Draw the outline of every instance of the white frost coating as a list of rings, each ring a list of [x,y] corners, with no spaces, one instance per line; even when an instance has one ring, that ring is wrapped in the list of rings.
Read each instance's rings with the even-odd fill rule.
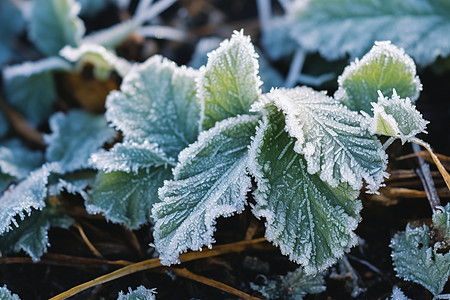
[[[15,77],[20,76],[24,77],[28,77],[32,75],[50,71],[63,70],[68,71],[72,69],[72,65],[63,59],[59,57],[48,57],[35,62],[28,61],[14,66],[5,67],[3,71],[3,76],[5,81],[9,81]]]
[[[136,173],[141,169],[147,169],[151,167],[155,167],[171,165],[175,165],[174,159],[168,158],[163,151],[159,149],[157,144],[152,144],[147,141],[141,143],[129,142],[115,144],[113,148],[108,151],[101,151],[93,154],[90,159],[92,164],[97,168],[107,173],[117,171],[121,171],[129,173],[131,172]]]
[[[401,139],[402,143],[403,144],[413,138],[420,133],[426,133],[426,127],[429,122],[423,119],[422,115],[411,102],[409,98],[403,99],[398,96],[394,88],[392,98],[390,99],[386,97],[379,91],[378,103],[372,103],[374,116],[372,117],[365,115],[369,123],[369,129],[372,134],[379,134],[386,135]]]
[[[119,75],[123,78],[130,70],[133,65],[126,60],[117,56],[116,54],[100,45],[94,44],[84,44],[77,48],[66,46],[60,51],[60,55],[66,59],[72,62],[77,62],[80,64],[87,63],[92,63],[95,67],[108,70],[116,70]]]
[[[200,134],[198,141],[191,145],[179,154],[179,163],[174,170],[174,180],[165,182],[163,187],[158,191],[162,202],[154,205],[152,212],[153,217],[156,221],[154,233],[155,240],[154,244],[160,255],[161,263],[167,265],[179,262],[178,255],[190,249],[196,251],[215,242],[213,235],[215,228],[215,219],[221,216],[227,217],[243,211],[246,201],[246,195],[251,186],[251,181],[247,174],[248,148],[258,120],[258,116],[243,115],[239,117],[228,119],[218,123],[211,129]]]
[[[302,265],[307,274],[315,274],[325,269],[331,265],[348,250],[357,243],[357,237],[354,232],[360,220],[359,212],[362,207],[360,201],[356,200],[359,193],[345,184],[341,184],[336,188],[332,188],[321,180],[318,175],[312,175],[306,172],[306,163],[301,155],[294,151],[294,138],[290,137],[280,124],[284,124],[284,115],[273,106],[263,112],[263,119],[258,126],[256,134],[250,147],[248,168],[250,173],[256,180],[257,188],[254,192],[254,197],[256,204],[253,208],[253,212],[256,217],[266,219],[266,238],[279,248],[284,255],[288,255],[290,259]]]
[[[394,286],[391,297],[389,298],[392,300],[410,300],[410,298],[406,297],[402,291],[398,286]]]
[[[39,167],[43,162],[43,154],[39,151],[32,151],[28,149],[17,139],[14,139],[1,143],[0,148],[0,170],[2,174],[7,174],[21,180],[28,176],[29,172]]]
[[[258,74],[259,70],[258,56],[252,44],[249,36],[244,36],[243,30],[239,31],[234,31],[230,40],[226,40],[221,43],[218,49],[208,53],[208,63],[200,68],[201,73],[197,80],[198,95],[201,105],[201,116],[200,123],[201,129],[208,129],[214,126],[215,122],[223,120],[229,117],[247,113],[253,103],[258,100],[261,94],[261,88],[262,82]]]
[[[308,165],[308,173],[313,174],[319,172],[321,179],[329,183],[332,187],[336,187],[340,182],[347,182],[355,189],[360,190],[365,179],[369,192],[376,192],[386,177],[387,157],[380,142],[369,133],[361,124],[364,120],[363,116],[349,110],[322,92],[318,92],[306,87],[299,87],[292,89],[282,89],[274,90],[268,94],[263,102],[272,101],[277,108],[283,112],[286,118],[285,130],[296,139],[294,150],[299,153],[304,155]]]

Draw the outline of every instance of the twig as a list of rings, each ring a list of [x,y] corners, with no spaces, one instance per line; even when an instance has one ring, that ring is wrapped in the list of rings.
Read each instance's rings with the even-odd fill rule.
[[[223,291],[241,298],[243,299],[256,300],[260,300],[260,298],[252,296],[246,293],[225,284],[209,278],[195,274],[191,272],[185,268],[173,268],[169,270],[178,276],[193,280]]]
[[[162,266],[158,258],[151,259],[136,263],[117,270],[87,282],[74,287],[50,299],[51,300],[59,300],[66,299],[94,286],[108,282],[140,271],[156,268]],[[249,241],[242,241],[219,246],[199,252],[190,252],[180,255],[179,259],[181,262],[185,262],[215,256],[236,252],[240,252],[246,249],[251,248],[256,244],[266,241],[265,238],[260,238]]]
[[[103,258],[103,256],[101,254],[93,245],[89,240],[85,234],[83,229],[80,224],[79,225],[76,221],[73,225],[79,232],[83,240],[94,255],[99,258]]]

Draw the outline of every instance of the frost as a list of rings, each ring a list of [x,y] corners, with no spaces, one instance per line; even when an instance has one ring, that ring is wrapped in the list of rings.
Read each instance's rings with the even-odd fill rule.
[[[72,62],[77,62],[80,68],[83,64],[88,63],[92,64],[94,67],[94,73],[98,79],[105,79],[109,77],[111,71],[117,71],[120,77],[124,77],[128,73],[132,66],[133,65],[126,60],[115,55],[116,54],[100,45],[92,44],[85,44],[76,49],[70,46],[64,47],[60,52],[61,56]]]
[[[396,286],[394,286],[391,297],[388,299],[393,300],[411,300],[407,297],[406,297],[400,288]]]
[[[84,23],[78,16],[80,5],[73,0],[35,0],[32,10],[30,24],[30,38],[41,52],[49,56],[58,54],[59,50],[66,45],[77,46],[81,40],[85,30]]]
[[[118,295],[118,296],[117,300],[156,300],[155,294],[156,294],[155,288],[150,290],[141,285],[134,290],[132,290],[129,286],[128,291],[128,292],[129,293],[125,294],[121,291]]]
[[[226,118],[248,113],[251,106],[259,97],[261,93],[260,87],[262,83],[258,75],[259,68],[258,57],[253,46],[250,41],[250,37],[243,35],[243,31],[237,32],[236,30],[230,40],[223,41],[218,49],[213,51],[208,54],[208,64],[200,69],[201,75],[198,80],[197,85],[202,107],[200,124],[203,129],[208,129],[214,126],[216,122],[226,119]]]
[[[53,77],[55,72],[61,70],[71,70],[72,66],[66,61],[57,57],[51,57],[34,62],[25,62],[21,64],[5,68],[3,71],[4,80],[3,85],[7,101],[20,111],[32,125],[39,125],[49,117],[53,110],[53,106],[56,99],[56,85]]]
[[[200,106],[196,97],[196,85],[195,80],[198,75],[197,71],[184,67],[178,67],[172,62],[160,56],[153,56],[142,64],[137,66],[127,74],[123,81],[120,92],[115,91],[108,96],[106,104],[107,109],[106,118],[116,127],[123,132],[126,139],[138,142],[146,141],[152,144],[156,143],[163,152],[169,157],[176,159],[178,153],[197,138]]]
[[[282,89],[274,90],[266,96],[262,103],[255,105],[256,109],[268,103],[273,103],[286,117],[285,129],[291,137],[295,138],[294,151],[303,155],[306,160],[308,173],[312,174],[319,173],[321,179],[329,183],[334,188],[340,183],[348,182],[354,189],[361,189],[364,178],[370,192],[376,192],[386,176],[387,158],[380,141],[360,125],[365,119],[357,113],[351,111],[323,93],[315,91],[306,87],[298,87],[293,89]]]
[[[56,170],[59,171],[58,165],[52,164],[45,164],[40,168],[30,173],[30,175],[11,190],[5,192],[0,199],[0,234],[3,234],[11,229],[12,222],[16,227],[18,226],[16,217],[19,217],[22,221],[26,215],[31,213],[32,209],[39,210],[43,209],[45,206],[45,200],[47,196],[47,188],[48,178],[51,172]]]
[[[446,206],[434,211],[433,216],[432,218],[434,227],[441,231],[442,231],[444,240],[445,239],[450,239],[450,203],[446,203],[448,204]]]
[[[376,42],[372,49],[360,60],[357,59],[346,67],[342,75],[338,78],[339,88],[335,94],[335,98],[347,106],[352,110],[357,111],[363,110],[367,113],[371,113],[371,108],[370,103],[376,101],[379,89],[385,95],[392,97],[394,88],[402,98],[410,98],[413,103],[416,101],[422,88],[420,81],[416,73],[416,67],[413,60],[402,50],[388,42]]]
[[[392,249],[392,260],[398,277],[421,284],[436,296],[442,292],[450,274],[450,253],[440,253],[438,248],[430,245],[431,234],[429,229],[425,224],[421,227],[412,227],[408,224],[405,231],[398,233],[392,238],[390,246]]]
[[[311,174],[307,172],[306,162],[303,156],[294,151],[295,139],[289,136],[285,129],[285,119],[283,113],[279,112],[273,107],[268,107],[258,128],[250,149],[249,168],[250,173],[255,179],[258,187],[254,193],[256,204],[253,208],[254,216],[266,218],[266,238],[280,248],[283,254],[288,255],[290,259],[302,265],[307,275],[315,274],[324,270],[336,262],[344,253],[357,243],[357,238],[353,231],[357,226],[360,219],[359,212],[363,206],[357,198],[359,192],[354,190],[347,184],[340,184],[333,188],[321,180],[318,174]]]
[[[51,227],[69,228],[73,224],[73,219],[67,216],[60,214],[55,208],[47,207],[40,211],[32,211],[30,216],[18,222],[18,228],[15,229],[4,234],[0,238],[0,250],[2,254],[7,254],[11,252],[18,252],[21,250],[25,251],[32,259],[35,262],[39,261],[42,255],[47,252],[47,247],[49,246],[48,231]]]
[[[313,276],[305,274],[303,268],[299,267],[295,271],[291,272],[284,276],[280,276],[274,280],[269,280],[267,284],[262,286],[250,283],[251,288],[259,292],[268,299],[282,299],[301,300],[308,294],[317,294],[326,291],[325,281],[321,273]]]
[[[5,300],[20,300],[20,297],[16,294],[12,294],[8,289],[6,285],[4,285],[4,286],[0,288],[0,299]]]
[[[32,151],[26,148],[19,140],[14,139],[0,143],[0,170],[2,174],[9,175],[19,180],[21,180],[28,176],[31,171],[39,167],[43,162],[43,154],[38,151]]]
[[[85,199],[87,199],[87,195],[85,191],[86,188],[94,185],[96,174],[95,170],[82,170],[71,173],[62,174],[51,174],[49,179],[48,190],[48,194],[51,196],[55,196],[59,195],[62,190],[66,190],[69,194],[79,194]]]
[[[166,157],[165,153],[158,149],[156,144],[151,144],[146,141],[141,144],[134,142],[128,142],[115,144],[114,147],[107,152],[103,151],[93,154],[91,160],[95,167],[106,172],[121,171],[129,173],[133,172],[137,173],[139,169],[146,169],[152,167],[166,166],[175,164],[174,160]]]
[[[373,109],[373,117],[366,115],[370,132],[373,134],[377,134],[390,136],[401,139],[403,144],[416,136],[417,134],[425,132],[426,126],[429,122],[423,119],[421,114],[411,102],[409,98],[403,99],[398,96],[394,88],[392,95],[392,99],[383,96],[383,94],[379,91],[378,103],[372,103]]]
[[[229,216],[237,212],[243,212],[246,201],[246,195],[252,185],[247,173],[248,146],[254,133],[258,118],[257,116],[244,115],[239,117],[228,119],[218,123],[211,129],[200,134],[198,141],[191,145],[179,154],[179,163],[174,170],[174,180],[166,181],[159,192],[162,202],[155,204],[152,213],[156,222],[154,232],[155,246],[160,254],[161,262],[166,265],[177,263],[179,254],[187,251],[187,249],[198,250],[205,245],[211,245],[214,241],[213,236],[215,221],[219,216]]]
[[[121,171],[107,173],[103,172],[98,173],[93,189],[86,202],[86,209],[90,214],[102,213],[106,219],[112,222],[123,224],[130,229],[137,229],[142,225],[151,221],[150,217],[153,204],[159,202],[158,193],[158,189],[162,186],[164,181],[173,178],[170,170],[163,167],[153,168],[146,170],[140,170],[134,173],[119,172]]]
[[[356,0],[313,0],[307,1],[298,0],[290,2],[286,9],[286,15],[288,34],[304,49],[309,52],[318,52],[324,57],[330,60],[345,58],[348,54],[352,58],[362,56],[376,40],[389,40],[400,47],[404,48],[415,60],[419,65],[423,66],[433,63],[438,56],[445,57],[450,54],[450,39],[448,33],[450,26],[448,15],[450,14],[450,7],[445,1],[401,0],[360,1]],[[279,42],[275,39],[272,43]]]
[[[49,122],[52,133],[48,135],[44,135],[44,139],[48,146],[46,152],[46,160],[53,162],[58,162],[65,172],[71,172],[80,169],[90,167],[89,160],[90,156],[100,148],[107,142],[112,142],[116,134],[114,130],[108,126],[105,118],[101,115],[95,115],[79,110],[72,110],[66,115],[61,112],[56,113],[50,118]]]

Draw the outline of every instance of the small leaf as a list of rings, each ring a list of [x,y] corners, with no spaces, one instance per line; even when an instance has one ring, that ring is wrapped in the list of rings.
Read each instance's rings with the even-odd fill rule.
[[[156,293],[155,289],[150,290],[141,285],[137,288],[135,290],[131,290],[131,288],[128,288],[129,292],[125,294],[121,291],[118,296],[117,300],[154,300],[156,299],[155,295]]]
[[[20,300],[20,297],[16,294],[12,294],[8,289],[6,285],[4,285],[4,286],[0,288],[0,299],[5,300]]]
[[[285,130],[285,118],[283,113],[277,111],[272,105],[264,110],[263,119],[258,128],[250,149],[249,173],[256,179],[257,188],[254,194],[256,204],[253,208],[254,216],[266,218],[266,238],[280,248],[282,253],[303,266],[306,274],[311,275],[321,272],[333,264],[346,252],[357,243],[357,237],[354,232],[360,220],[359,212],[362,207],[361,203],[357,198],[359,193],[348,185],[342,183],[333,188],[325,182],[320,179],[319,174],[310,174],[307,170],[306,161],[303,156],[294,151],[295,138],[290,137]]]
[[[351,111],[323,93],[315,91],[305,86],[292,89],[282,89],[274,90],[266,96],[263,102],[255,106],[257,109],[267,103],[273,103],[286,117],[286,123],[285,127],[290,136],[295,138],[294,151],[303,155],[307,162],[307,169],[310,174],[319,173],[321,179],[329,183],[332,187],[336,187],[340,182],[347,182],[355,189],[361,189],[364,178],[370,192],[376,192],[386,176],[387,158],[378,139],[360,125],[365,119],[357,113]]]
[[[112,92],[108,97],[106,105],[107,109],[106,117],[118,129],[122,131],[126,139],[139,142],[147,141],[151,144],[155,143],[169,157],[175,159],[180,151],[196,140],[198,133],[198,124],[200,107],[196,95],[196,85],[195,80],[198,75],[197,71],[184,67],[178,67],[172,62],[160,56],[153,56],[146,61],[129,72],[122,82],[121,92]]]
[[[395,89],[393,91],[392,99],[383,96],[383,94],[379,91],[378,103],[372,103],[373,109],[373,117],[366,115],[370,132],[373,134],[387,135],[401,139],[402,143],[409,141],[417,135],[417,134],[425,132],[426,126],[429,122],[423,119],[422,115],[411,102],[409,98],[403,99],[398,96]]]
[[[4,234],[0,238],[0,250],[2,254],[7,254],[11,252],[18,252],[21,250],[25,251],[32,259],[35,262],[39,261],[42,255],[47,252],[47,247],[49,246],[48,231],[51,227],[69,228],[73,224],[73,219],[67,216],[61,214],[53,208],[47,207],[40,211],[32,211],[30,215],[24,219],[18,222],[18,227]]]
[[[342,75],[338,78],[339,88],[335,94],[335,98],[340,101],[352,110],[357,111],[363,110],[367,113],[371,113],[371,102],[375,102],[377,98],[377,91],[380,90],[383,94],[389,97],[393,97],[393,89],[395,89],[402,98],[410,98],[412,102],[416,101],[422,88],[420,81],[416,73],[416,67],[413,60],[402,50],[388,42],[376,42],[372,49],[361,60],[357,60],[346,67]]]
[[[430,245],[430,230],[425,224],[421,227],[412,227],[408,224],[405,231],[396,234],[392,239],[390,245],[392,249],[392,258],[395,270],[398,277],[408,281],[412,281],[422,285],[436,296],[442,292],[450,274],[450,253],[442,254]]]
[[[48,145],[46,153],[46,160],[53,162],[58,162],[65,172],[70,172],[81,169],[90,167],[89,159],[92,153],[97,152],[106,142],[112,142],[116,134],[112,128],[108,127],[107,122],[102,115],[95,115],[79,110],[72,110],[66,115],[61,112],[56,113],[50,118],[49,122],[52,133],[48,135],[44,135],[44,140]]]
[[[19,180],[21,180],[27,177],[31,171],[41,166],[44,161],[42,152],[36,151],[32,151],[26,148],[20,141],[16,139],[12,139],[4,142],[0,144],[0,169],[2,174],[9,175]]]
[[[443,238],[446,239],[450,239],[450,203],[446,203],[448,204],[446,206],[441,208],[434,211],[432,219],[433,221],[433,226],[439,230],[441,230],[443,234]]]
[[[285,299],[300,300],[308,294],[317,294],[326,290],[324,275],[320,273],[315,275],[306,275],[302,267],[298,267],[295,271],[291,272],[284,276],[280,276],[274,280],[269,280],[266,284],[262,286],[250,283],[251,288],[259,292],[268,299]]]
[[[41,52],[49,56],[58,54],[59,50],[68,45],[75,47],[78,45],[85,31],[84,23],[78,16],[80,5],[73,0],[35,0],[31,13],[30,28],[30,38]]]
[[[201,125],[204,130],[213,127],[216,122],[242,114],[247,114],[251,106],[259,97],[261,93],[260,87],[262,83],[258,75],[259,68],[256,51],[250,41],[250,37],[243,35],[243,31],[239,32],[235,31],[230,40],[224,40],[218,49],[208,54],[208,62],[206,66],[200,69],[201,75],[198,80],[198,89],[202,107],[201,118]]]
[[[126,60],[115,55],[116,54],[100,45],[94,44],[84,44],[77,48],[74,48],[70,46],[66,46],[60,51],[60,55],[71,62],[77,62],[79,66],[81,66],[86,63],[91,63],[94,67],[94,74],[98,78],[103,80],[108,79],[111,71],[117,71],[118,74],[123,77],[130,71],[132,64]]]
[[[174,160],[166,157],[165,153],[158,149],[156,144],[151,144],[146,141],[141,144],[134,142],[117,143],[108,152],[104,151],[99,152],[92,155],[91,160],[95,167],[106,172],[121,171],[129,173],[133,172],[137,173],[139,169],[144,169],[152,167],[166,166],[175,164]]]
[[[3,72],[4,80],[3,85],[6,96],[6,100],[15,108],[24,115],[31,125],[37,126],[46,120],[54,110],[53,106],[57,96],[55,82],[53,77],[55,72],[61,70],[72,70],[71,64],[64,60],[58,57],[51,57],[35,62],[25,62],[21,64],[5,68]]]
[[[91,194],[89,196],[86,205],[87,211],[92,214],[102,213],[108,221],[125,225],[128,229],[137,229],[142,225],[150,221],[151,211],[153,205],[160,201],[158,197],[158,189],[162,186],[164,181],[172,178],[171,170],[162,167],[150,168],[146,170],[142,169],[135,173],[128,173],[119,171],[107,173],[103,172],[99,172]]]
[[[18,225],[16,219],[17,215],[22,221],[25,217],[25,213],[30,215],[32,209],[39,210],[43,209],[45,206],[45,200],[47,197],[47,188],[48,178],[51,172],[60,170],[56,164],[46,164],[37,170],[32,172],[26,179],[21,182],[10,191],[6,191],[0,199],[0,235],[12,229],[11,224],[12,223],[17,227]]]
[[[229,216],[237,212],[243,212],[246,201],[246,195],[251,186],[251,182],[246,172],[248,153],[248,146],[254,133],[258,118],[257,116],[244,115],[239,117],[228,119],[218,123],[211,129],[200,134],[198,141],[191,145],[180,153],[178,166],[174,169],[174,180],[166,181],[159,192],[162,202],[155,205],[152,211],[156,223],[154,232],[155,246],[160,254],[161,262],[166,265],[177,263],[179,254],[187,251],[187,249],[198,250],[205,245],[210,246],[214,241],[213,236],[215,221],[219,216]]]

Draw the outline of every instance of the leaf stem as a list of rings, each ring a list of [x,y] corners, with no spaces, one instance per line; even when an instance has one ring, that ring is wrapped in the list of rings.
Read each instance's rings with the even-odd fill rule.
[[[382,145],[384,151],[386,151],[389,146],[396,140],[396,137],[391,136],[383,145],[383,147]]]
[[[63,300],[75,295],[87,289],[122,277],[141,271],[155,268],[162,267],[159,258],[155,258],[146,260],[127,266],[79,285],[72,288],[50,299],[51,300]],[[185,262],[204,258],[216,256],[228,253],[239,252],[252,247],[256,244],[266,241],[266,238],[260,238],[247,241],[243,241],[222,245],[206,250],[199,252],[190,252],[180,255],[179,259],[181,262]]]

